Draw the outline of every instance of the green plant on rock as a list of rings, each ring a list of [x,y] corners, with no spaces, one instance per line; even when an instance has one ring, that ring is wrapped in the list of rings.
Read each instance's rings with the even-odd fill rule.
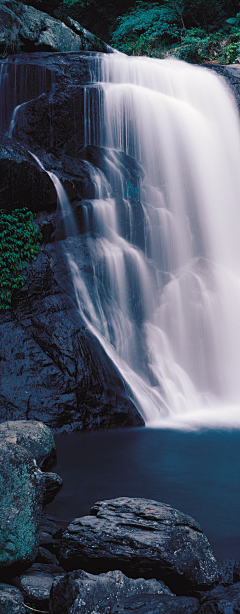
[[[36,258],[39,252],[42,235],[33,223],[34,217],[33,213],[26,208],[21,209],[17,209],[9,213],[4,210],[0,210],[0,309],[9,309],[11,305],[11,299],[13,291],[22,287],[25,281],[26,277],[23,272],[30,260]]]

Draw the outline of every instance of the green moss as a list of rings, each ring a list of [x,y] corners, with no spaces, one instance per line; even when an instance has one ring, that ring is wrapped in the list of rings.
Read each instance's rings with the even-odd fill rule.
[[[35,465],[32,455],[21,447],[14,444],[6,443],[8,444],[0,443],[0,464],[1,468],[0,483],[1,500],[0,521],[1,530],[0,531],[0,563],[4,566],[9,566],[18,560],[29,561],[33,559],[37,544],[36,542],[38,525],[41,507],[42,483],[41,474]]]

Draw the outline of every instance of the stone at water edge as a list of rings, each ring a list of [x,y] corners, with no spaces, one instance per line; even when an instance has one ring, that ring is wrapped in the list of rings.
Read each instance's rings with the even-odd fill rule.
[[[156,578],[163,581],[175,592],[181,595],[192,594],[198,590],[207,590],[213,588],[220,580],[218,563],[214,556],[209,543],[200,526],[194,519],[164,503],[138,498],[127,498],[123,497],[96,503],[91,510],[91,515],[75,519],[63,534],[60,555],[60,562],[65,569],[69,570],[81,568],[92,573],[106,572],[112,569],[119,569],[128,576],[133,577]]]
[[[240,581],[227,588],[220,585],[214,589],[201,599],[201,606],[198,614],[236,614],[240,612]]]
[[[22,594],[19,589],[11,585],[2,583],[0,581],[0,614],[26,614],[26,610],[23,604],[23,598]]]
[[[22,447],[13,443],[0,441],[0,498],[1,502],[0,509],[0,578],[4,580],[23,572],[34,560],[37,553],[39,533],[39,525],[42,505],[43,491],[42,473],[38,468],[32,454]]]
[[[46,505],[52,502],[55,497],[60,490],[61,490],[63,482],[62,478],[55,473],[49,472],[43,472],[42,475],[44,483],[43,505]]]
[[[17,444],[27,449],[33,456],[38,466],[45,470],[50,469],[57,459],[56,451],[56,447],[53,435],[50,429],[46,425],[39,421],[31,420],[17,420],[15,421],[8,421],[0,424],[0,442],[9,442]],[[45,477],[46,484],[52,480]],[[49,474],[53,476],[58,474]]]
[[[45,548],[41,546],[39,546],[37,555],[35,560],[34,563],[38,563],[56,565],[54,566],[59,565],[59,562],[56,556],[48,550]]]
[[[105,574],[95,575],[85,572],[80,569],[66,575],[53,583],[49,605],[50,614],[83,614],[92,614],[97,611],[100,614],[109,614],[110,609],[116,602],[116,600],[132,595],[144,593],[163,595],[172,595],[170,589],[162,582],[152,579],[146,581],[142,578],[134,580],[125,576],[122,572],[117,570],[109,572]]]
[[[131,614],[134,610],[134,614],[198,614],[199,608],[199,600],[193,597],[169,595],[155,595],[143,594],[141,595],[134,595],[121,600],[115,604],[115,605],[111,610],[111,614]]]
[[[44,609],[48,608],[51,589],[54,579],[61,577],[65,572],[61,567],[49,564],[41,564],[35,563],[19,577],[13,579],[13,583],[21,590],[25,601],[38,609]]]

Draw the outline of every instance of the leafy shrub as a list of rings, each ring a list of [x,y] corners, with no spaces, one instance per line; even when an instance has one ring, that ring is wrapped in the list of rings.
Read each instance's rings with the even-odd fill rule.
[[[239,40],[234,42],[235,41],[229,41],[229,44],[226,44],[223,49],[221,55],[219,59],[222,64],[229,64],[233,63],[240,54],[240,32],[239,35]]]
[[[34,217],[33,213],[26,208],[21,209],[17,209],[8,214],[5,210],[0,210],[0,309],[9,309],[11,305],[11,300],[12,292],[22,287],[26,278],[23,271],[26,267],[29,260],[36,258],[40,248],[40,243],[42,236],[33,223]]]
[[[151,4],[143,2],[136,2],[136,8],[130,10],[127,14],[122,16],[117,19],[117,27],[112,34],[111,44],[121,51],[129,54],[136,55],[148,46],[151,50],[161,45],[171,44],[180,39],[180,26],[179,17],[176,12],[164,6],[160,6],[156,3]]]

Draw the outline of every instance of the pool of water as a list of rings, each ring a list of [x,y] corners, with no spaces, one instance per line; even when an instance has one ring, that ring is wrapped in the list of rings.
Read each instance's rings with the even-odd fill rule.
[[[90,507],[97,501],[122,496],[148,498],[167,503],[195,518],[201,525],[211,544],[214,554],[218,559],[229,558],[240,559],[240,431],[209,430],[193,432],[139,428],[110,431],[90,432],[56,436],[58,459],[56,470],[63,479],[63,488],[52,503],[45,507],[45,512],[69,523],[74,518],[89,514]]]

